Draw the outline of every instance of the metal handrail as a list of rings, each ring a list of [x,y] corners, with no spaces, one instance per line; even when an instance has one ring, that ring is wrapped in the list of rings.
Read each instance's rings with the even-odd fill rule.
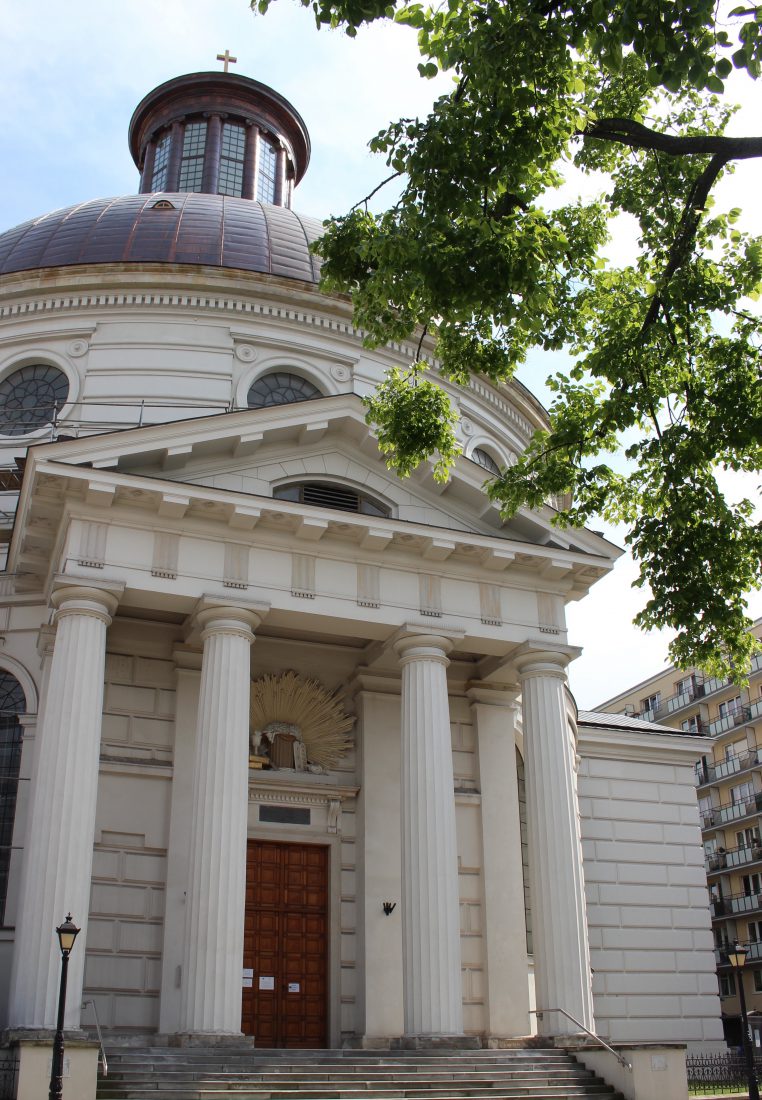
[[[86,1008],[88,1005],[92,1006],[94,1015],[96,1029],[100,1051],[100,1056],[102,1067],[103,1078],[108,1076],[108,1065],[100,1027],[96,1004],[94,1000],[90,999],[82,1002],[82,1009]]]
[[[547,1013],[555,1012],[560,1013],[577,1026],[586,1034],[612,1054],[622,1066],[622,1067],[632,1071],[632,1064],[594,1032],[590,1031],[587,1027],[565,1010],[560,1008],[547,1008],[549,1009],[530,1010],[530,1015],[535,1014],[540,1020],[546,1011]]]

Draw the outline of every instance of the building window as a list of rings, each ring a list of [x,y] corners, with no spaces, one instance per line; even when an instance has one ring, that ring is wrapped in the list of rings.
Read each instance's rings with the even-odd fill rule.
[[[168,131],[159,141],[156,146],[153,173],[151,187],[151,191],[159,191],[165,189],[167,182],[170,149],[171,145],[171,135]]]
[[[679,680],[675,684],[675,694],[679,696],[690,694],[694,687],[694,680],[693,675]]]
[[[224,123],[222,130],[221,154],[219,174],[218,193],[231,196],[240,197],[242,193],[244,157],[246,134],[244,125],[229,123]]]
[[[256,380],[250,388],[247,397],[247,405],[252,408],[259,408],[292,403],[324,396],[313,384],[301,377],[287,372],[274,372],[265,375]]]
[[[759,834],[755,828],[748,828],[735,834],[736,838],[736,846],[739,848],[753,847],[760,844]]]
[[[753,987],[755,993],[762,993],[762,970],[756,969],[753,972]]]
[[[275,189],[277,165],[277,155],[275,147],[266,138],[260,138],[259,153],[259,164],[256,196],[258,201],[271,204],[275,202]]]
[[[25,696],[19,682],[8,671],[0,670],[0,924],[5,925],[5,910],[12,841],[22,744],[22,727],[18,718],[26,711]]]
[[[361,514],[386,517],[390,516],[390,509],[382,503],[363,493],[359,493],[352,489],[332,483],[313,483],[309,482],[286,485],[275,488],[273,492],[274,499],[289,500],[297,503],[337,509]]]
[[[730,800],[733,805],[737,805],[749,802],[754,798],[754,791],[753,784],[749,781],[742,783],[730,788]]]
[[[742,708],[742,701],[740,695],[719,704],[718,712],[719,718],[724,718],[732,716]]]
[[[760,877],[759,873],[754,873],[742,876],[743,892],[745,897],[752,897],[760,894]]]
[[[641,712],[655,712],[661,707],[661,692],[656,692],[641,701]]]
[[[690,718],[686,719],[681,722],[681,727],[682,731],[692,733],[698,733],[700,728],[698,716],[693,716]]]
[[[9,375],[0,382],[0,433],[10,436],[23,435],[53,422],[57,413],[67,401],[69,385],[66,375],[57,368],[44,364],[35,364],[23,367]]]
[[[719,978],[720,996],[725,997],[734,996],[736,991],[735,980],[735,975],[731,972],[729,973],[720,975]]]
[[[496,476],[500,475],[500,468],[492,456],[487,452],[481,448],[475,447],[471,453],[471,459],[477,463],[488,472]]]
[[[185,192],[200,191],[202,183],[204,156],[207,126],[205,121],[186,124],[183,137],[183,143],[179,179],[179,190]]]

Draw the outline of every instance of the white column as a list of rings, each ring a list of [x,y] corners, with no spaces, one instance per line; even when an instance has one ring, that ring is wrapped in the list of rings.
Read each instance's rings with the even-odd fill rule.
[[[533,939],[535,963],[536,999],[538,1009],[563,1009],[590,1030],[594,1030],[594,1020],[576,773],[576,744],[567,713],[565,690],[565,668],[573,653],[565,649],[534,649],[527,646],[517,659],[522,692]],[[581,1029],[559,1013],[546,1013],[537,1026],[543,1034],[575,1033]]]
[[[487,960],[487,986],[488,1034],[497,1037],[525,1036],[530,1032],[528,967],[515,733],[516,693],[478,684],[468,691],[477,736],[481,801],[484,900],[484,937]]]
[[[82,930],[69,960],[66,1028],[79,1028],[90,893],[99,764],[107,628],[119,602],[113,591],[84,587],[64,587],[54,593],[56,635],[40,730],[17,918],[10,992],[9,1021],[11,1028],[55,1029],[61,954],[54,930],[69,912]]]
[[[451,737],[446,672],[452,641],[446,637],[423,635],[403,638],[395,643],[402,669],[402,915],[405,1035],[459,1035],[463,1033],[458,873]]]
[[[248,797],[250,670],[250,647],[261,616],[244,607],[219,606],[202,609],[196,619],[202,630],[203,649],[193,785],[193,807],[183,955],[180,1030],[187,1033],[241,1034],[241,977],[243,953]]]

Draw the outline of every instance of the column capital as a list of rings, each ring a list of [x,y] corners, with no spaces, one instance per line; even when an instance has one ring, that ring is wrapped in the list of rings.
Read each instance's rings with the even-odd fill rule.
[[[530,676],[555,676],[565,680],[567,665],[581,654],[582,650],[578,647],[528,641],[521,646],[513,656],[513,662],[522,680]]]
[[[452,650],[454,643],[452,639],[444,635],[428,634],[421,634],[407,637],[399,638],[393,643],[393,647],[403,665],[416,660],[422,660],[431,661],[448,665],[447,654]]]
[[[470,681],[466,687],[466,695],[472,705],[483,705],[501,708],[516,709],[520,695],[520,688],[519,684],[509,685],[492,685],[477,681]]]
[[[385,645],[394,649],[400,659],[443,659],[465,635],[465,631],[457,627],[441,626],[433,631],[429,625],[406,622],[388,641]]]
[[[55,611],[55,622],[69,614],[87,615],[99,618],[109,626],[124,591],[124,584],[116,582],[93,583],[95,584],[72,583],[70,578],[63,576],[55,579],[50,599]]]
[[[224,633],[237,634],[253,641],[253,633],[260,624],[270,609],[270,604],[263,601],[254,601],[239,599],[227,599],[215,596],[205,595],[200,598],[187,621],[188,627],[185,641],[192,643],[204,639],[214,633]]]

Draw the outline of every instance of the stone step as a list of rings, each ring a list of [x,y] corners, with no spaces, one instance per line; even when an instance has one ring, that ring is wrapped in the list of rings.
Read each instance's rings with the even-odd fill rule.
[[[315,1100],[553,1100],[615,1100],[615,1091],[574,1060],[567,1052],[549,1048],[443,1051],[278,1051],[228,1047],[122,1048],[109,1052],[109,1077],[99,1079],[98,1100]]]
[[[253,1088],[208,1087],[192,1088],[156,1083],[153,1088],[106,1090],[99,1090],[98,1097],[111,1097],[120,1100],[208,1100],[222,1096],[234,1097],[238,1100],[351,1100],[358,1097],[371,1097],[375,1100],[442,1100],[473,1100],[478,1097],[487,1100],[573,1100],[613,1100],[616,1094],[610,1087],[602,1083],[592,1082],[582,1087],[554,1087],[540,1086],[530,1089],[525,1087],[509,1088],[496,1086],[455,1090],[451,1089],[428,1092],[412,1089],[389,1089],[370,1092],[356,1089],[308,1090],[272,1090]]]

